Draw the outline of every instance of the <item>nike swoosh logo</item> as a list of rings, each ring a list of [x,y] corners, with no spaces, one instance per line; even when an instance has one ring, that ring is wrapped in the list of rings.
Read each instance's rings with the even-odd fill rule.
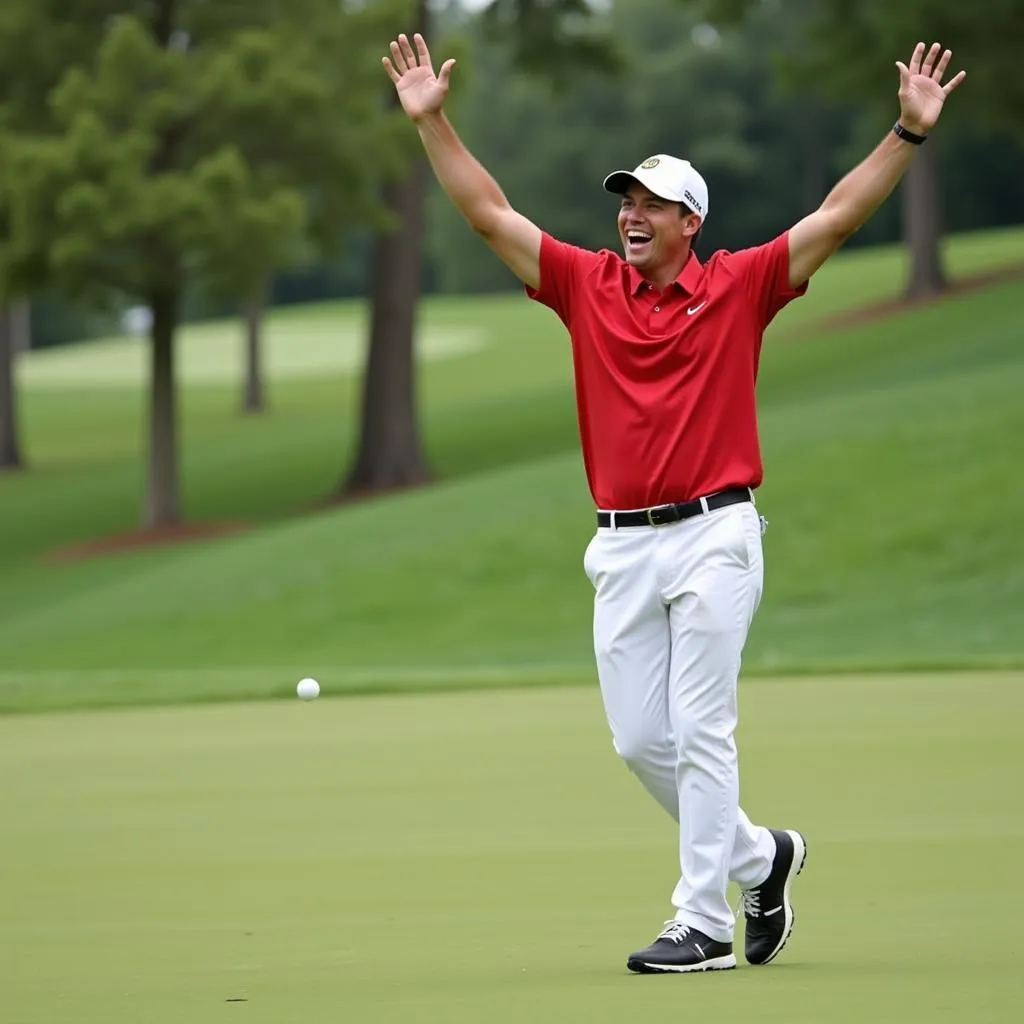
[[[783,906],[779,906],[775,908],[764,912],[764,916],[770,916],[775,914],[783,910]]]
[[[696,306],[687,308],[687,314],[691,316],[698,312],[702,308],[706,305],[707,299]]]

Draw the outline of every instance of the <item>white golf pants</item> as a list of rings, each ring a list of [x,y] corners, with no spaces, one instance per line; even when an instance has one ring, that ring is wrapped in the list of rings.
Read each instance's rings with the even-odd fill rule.
[[[737,687],[743,646],[763,589],[762,523],[753,503],[740,503],[669,525],[599,529],[584,553],[584,568],[595,589],[594,642],[600,687],[616,751],[648,791],[678,823],[681,877],[672,895],[677,919],[719,941],[732,941],[735,919],[726,897],[730,879],[745,889],[759,884],[768,876],[776,846],[768,829],[754,825],[739,807],[738,757],[734,735],[737,723]]]

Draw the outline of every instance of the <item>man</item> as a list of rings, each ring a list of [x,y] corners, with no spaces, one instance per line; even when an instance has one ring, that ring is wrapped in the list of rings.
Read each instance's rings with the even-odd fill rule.
[[[951,51],[918,43],[908,66],[898,61],[900,118],[869,157],[837,184],[817,210],[767,244],[732,253],[717,251],[702,266],[691,247],[710,209],[706,182],[688,162],[666,155],[651,156],[633,170],[609,174],[604,188],[621,196],[618,229],[625,256],[583,250],[555,240],[513,209],[497,184],[462,144],[442,111],[454,60],[447,60],[435,76],[424,38],[399,36],[384,63],[444,190],[469,223],[524,283],[529,296],[553,308],[571,334],[583,460],[597,512],[598,528],[584,555],[584,568],[595,589],[594,640],[600,687],[616,750],[648,791],[679,824],[681,876],[671,898],[677,912],[652,944],[628,957],[628,968],[638,972],[688,972],[734,968],[734,916],[725,897],[730,880],[743,890],[746,959],[764,965],[779,954],[793,927],[790,886],[803,865],[807,848],[800,832],[756,827],[738,806],[737,681],[747,632],[762,594],[762,520],[754,508],[753,491],[763,479],[755,416],[755,383],[763,331],[782,307],[805,292],[810,277],[881,204],[897,184],[965,72],[941,85]]]

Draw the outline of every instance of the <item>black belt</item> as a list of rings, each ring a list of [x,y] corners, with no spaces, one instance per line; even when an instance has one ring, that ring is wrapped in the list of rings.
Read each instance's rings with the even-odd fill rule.
[[[659,526],[677,522],[698,515],[734,504],[753,500],[750,488],[731,488],[709,495],[705,498],[681,503],[661,505],[648,509],[613,513],[602,510],[597,513],[598,527],[611,527],[613,514],[615,527]]]

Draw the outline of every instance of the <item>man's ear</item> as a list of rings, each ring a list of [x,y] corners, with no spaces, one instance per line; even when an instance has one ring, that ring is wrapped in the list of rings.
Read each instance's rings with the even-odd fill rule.
[[[698,214],[697,214],[682,203],[678,204],[680,219],[686,222],[684,226],[684,234],[688,237],[696,237],[699,233],[702,225],[702,221]]]

